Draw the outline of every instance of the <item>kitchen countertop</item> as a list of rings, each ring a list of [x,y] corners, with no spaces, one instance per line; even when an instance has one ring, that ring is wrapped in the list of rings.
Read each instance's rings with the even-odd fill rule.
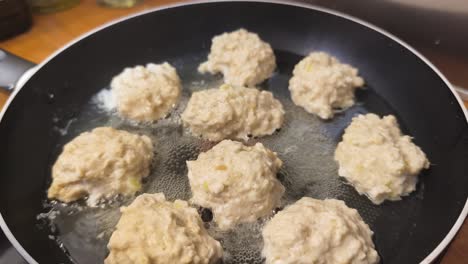
[[[4,49],[33,62],[39,63],[55,51],[70,41],[82,34],[102,24],[117,18],[142,10],[158,6],[178,2],[173,0],[145,0],[134,8],[124,9],[117,9],[105,8],[97,5],[95,0],[82,0],[79,5],[71,9],[56,13],[43,15],[34,15],[34,26],[27,32],[10,39],[0,42],[0,48]],[[415,47],[437,65],[450,81],[462,86],[468,87],[468,81],[467,77],[468,69],[468,63],[462,62],[445,55],[423,47]],[[440,263],[445,264],[456,264],[464,262],[468,259],[468,221],[465,222],[457,235],[448,248]],[[0,94],[0,108],[4,105],[9,95],[7,92],[2,91]],[[13,251],[2,253],[0,250],[0,262],[2,262],[2,254],[16,255]],[[468,108],[468,100],[464,103]],[[315,1],[317,5],[322,1]]]

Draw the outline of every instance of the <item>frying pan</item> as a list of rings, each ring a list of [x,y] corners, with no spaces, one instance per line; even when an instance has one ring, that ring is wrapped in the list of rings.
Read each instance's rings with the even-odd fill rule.
[[[291,201],[304,195],[319,198],[338,198],[357,209],[375,233],[373,238],[383,263],[430,263],[444,249],[460,227],[467,213],[468,181],[468,136],[467,113],[448,81],[431,63],[401,40],[363,21],[325,9],[295,4],[243,1],[239,2],[202,2],[170,6],[145,12],[114,22],[84,36],[61,50],[42,63],[21,89],[15,91],[3,112],[0,124],[0,213],[0,225],[8,238],[23,257],[30,263],[100,263],[105,255],[105,250],[96,256],[93,250],[106,243],[77,230],[87,230],[106,222],[111,230],[115,221],[107,222],[97,216],[100,210],[118,210],[97,208],[90,216],[67,226],[67,219],[80,214],[79,206],[71,206],[55,218],[64,220],[52,228],[39,217],[55,206],[45,202],[47,188],[50,183],[51,167],[64,143],[81,132],[99,125],[111,123],[120,128],[163,136],[176,147],[165,154],[163,145],[155,168],[166,166],[171,171],[168,188],[182,186],[183,192],[173,192],[172,198],[180,196],[186,199],[186,169],[182,159],[195,158],[201,147],[184,141],[187,137],[181,128],[157,124],[145,130],[90,107],[90,101],[99,90],[108,86],[111,79],[125,67],[152,62],[168,61],[174,64],[184,82],[184,92],[187,97],[193,90],[190,85],[201,80],[220,77],[202,76],[195,71],[197,63],[206,59],[212,36],[242,27],[257,33],[274,48],[278,66],[275,76],[260,87],[272,91],[283,103],[288,111],[285,125],[278,134],[258,140],[272,147],[286,163],[279,176],[288,189]],[[336,174],[336,165],[330,165],[334,146],[339,142],[344,129],[355,114],[373,112],[380,115],[393,114],[397,117],[404,133],[414,136],[414,142],[424,150],[433,165],[420,175],[417,191],[397,202],[387,202],[377,207],[364,197],[360,196]],[[293,65],[312,50],[325,51],[358,68],[366,81],[366,89],[357,93],[357,105],[328,121],[322,121],[291,104],[287,84]],[[302,128],[301,137],[290,137],[286,143],[297,147],[293,150],[286,145],[274,145],[275,138],[286,137],[296,130],[298,125]],[[295,175],[294,154],[310,165],[299,175]],[[294,186],[294,176],[307,180],[304,184]],[[247,262],[262,262],[256,254]],[[246,245],[252,241],[240,241]]]

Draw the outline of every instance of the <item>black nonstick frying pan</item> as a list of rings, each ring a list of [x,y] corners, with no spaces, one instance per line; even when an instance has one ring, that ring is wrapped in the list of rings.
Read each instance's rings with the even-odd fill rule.
[[[92,104],[92,97],[100,90],[108,86],[111,79],[125,67],[152,62],[170,61],[177,68],[184,83],[184,93],[187,98],[201,79],[215,82],[220,78],[200,75],[196,71],[196,65],[205,59],[213,36],[242,27],[257,33],[274,48],[278,66],[275,76],[262,85],[282,101],[288,111],[284,128],[274,136],[258,139],[275,150],[286,163],[279,177],[288,189],[290,200],[304,196],[341,199],[358,210],[375,234],[373,238],[383,263],[430,263],[449,243],[467,215],[468,179],[468,138],[467,113],[448,82],[433,65],[406,44],[380,29],[351,17],[318,8],[269,2],[202,2],[161,8],[124,19],[86,35],[65,48],[40,65],[36,73],[15,93],[1,117],[0,128],[0,226],[21,255],[30,263],[101,263],[105,255],[105,238],[90,237],[104,225],[111,229],[113,221],[107,221],[104,212],[115,213],[118,208],[100,209],[55,208],[61,206],[46,204],[46,192],[50,179],[51,167],[64,143],[81,132],[103,124],[112,125],[124,129],[150,133],[175,147],[165,154],[163,144],[158,165],[164,167],[172,185],[187,189],[184,159],[194,158],[200,150],[199,146],[183,136],[180,127],[159,125],[141,128],[99,111]],[[401,201],[374,205],[339,178],[332,160],[333,149],[354,114],[372,112],[380,115],[393,114],[397,117],[404,133],[414,136],[414,142],[424,150],[433,165],[421,174],[417,190]],[[291,104],[287,84],[294,65],[305,55],[314,50],[325,51],[358,68],[366,83],[366,89],[357,93],[357,105],[328,121],[322,121]],[[53,207],[60,211],[53,228],[42,217]],[[186,192],[174,192],[169,198],[186,198]],[[294,183],[295,176],[308,179],[300,185]],[[154,185],[145,191],[160,191],[165,188]],[[257,253],[248,262],[262,262]],[[302,172],[295,162],[307,162]],[[275,142],[281,137],[289,140]],[[240,241],[246,245],[252,241]],[[296,160],[295,155],[304,157]]]

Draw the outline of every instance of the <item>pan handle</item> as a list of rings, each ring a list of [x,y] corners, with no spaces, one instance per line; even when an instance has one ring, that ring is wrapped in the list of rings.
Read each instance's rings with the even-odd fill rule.
[[[24,73],[35,65],[35,64],[31,62],[14,55],[4,50],[0,49],[0,89],[11,91],[15,88],[17,82]]]

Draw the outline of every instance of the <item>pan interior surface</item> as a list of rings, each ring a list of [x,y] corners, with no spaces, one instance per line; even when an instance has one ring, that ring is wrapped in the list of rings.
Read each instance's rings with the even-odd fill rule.
[[[190,195],[185,160],[196,158],[199,152],[209,149],[212,145],[188,134],[180,123],[179,116],[192,92],[215,86],[221,82],[220,76],[199,75],[195,68],[205,59],[213,36],[242,27],[257,33],[274,47],[278,66],[277,73],[260,87],[271,92],[283,103],[286,111],[285,123],[280,131],[269,137],[253,139],[248,143],[259,141],[278,153],[284,164],[278,176],[287,190],[283,200],[283,207],[305,196],[322,199],[333,198],[344,200],[348,206],[356,208],[374,233],[374,241],[384,263],[417,263],[426,257],[446,235],[459,215],[467,198],[467,179],[468,133],[467,123],[455,98],[442,80],[423,62],[405,48],[377,32],[348,20],[318,11],[276,4],[243,2],[231,3],[225,2],[184,6],[138,16],[104,29],[78,42],[43,66],[18,94],[0,124],[0,139],[4,150],[0,155],[0,211],[12,233],[33,258],[40,263],[100,263],[105,258],[107,241],[119,217],[118,206],[129,203],[131,199],[117,202],[104,208],[86,208],[76,204],[69,206],[44,202],[47,188],[50,183],[50,170],[63,145],[81,132],[105,125],[149,135],[154,139],[156,153],[151,174],[144,185],[143,192],[164,192],[169,199],[189,199]],[[414,136],[414,141],[425,151],[433,166],[421,174],[417,190],[400,202],[387,202],[377,207],[338,177],[333,155],[336,144],[354,115],[368,112],[396,115],[404,133]],[[97,107],[93,98],[117,74],[125,67],[167,60],[176,67],[183,82],[183,100],[169,118],[150,125],[133,124]],[[323,121],[292,104],[287,86],[293,67],[304,55],[313,50],[325,51],[358,68],[366,83],[366,89],[357,92],[357,104],[329,121]],[[226,252],[225,263],[261,263],[261,223],[241,226],[228,234],[220,232],[209,222],[208,231],[223,243]]]
[[[359,113],[368,113],[367,109],[360,103],[339,116],[332,122],[325,122],[294,105],[288,95],[287,84],[294,66],[302,56],[276,50],[278,65],[277,73],[260,88],[271,91],[282,103],[286,111],[285,122],[281,130],[273,135],[263,138],[249,140],[247,144],[261,142],[277,153],[285,165],[280,171],[278,176],[286,188],[281,207],[286,206],[305,196],[321,199],[332,198],[344,200],[348,205],[361,208],[362,215],[368,224],[373,224],[384,211],[356,193],[351,186],[337,176],[337,166],[333,159],[333,153],[342,130],[349,124],[351,117]],[[191,195],[187,175],[186,160],[196,159],[199,153],[207,150],[214,144],[192,136],[183,127],[180,121],[180,115],[192,93],[198,90],[217,87],[223,82],[220,76],[211,77],[197,74],[196,68],[205,58],[206,54],[197,54],[169,60],[176,67],[183,82],[184,89],[181,101],[170,117],[153,124],[142,125],[123,120],[114,113],[101,110],[95,96],[76,117],[71,119],[65,127],[55,127],[62,135],[54,152],[60,153],[62,146],[80,133],[99,126],[110,126],[150,136],[155,144],[156,156],[153,161],[152,173],[145,181],[143,192],[150,193],[163,192],[168,199],[190,199]],[[45,225],[50,225],[54,239],[65,249],[73,260],[79,263],[102,262],[107,253],[106,246],[110,236],[120,216],[119,205],[130,203],[131,198],[100,208],[88,208],[77,203],[71,206],[54,203],[45,203],[45,212],[41,215]],[[225,251],[224,263],[263,263],[260,252],[262,248],[261,230],[264,220],[257,223],[241,225],[230,232],[221,232],[212,222],[205,224],[209,232],[222,243]],[[405,205],[398,210],[411,218],[418,209],[419,202],[423,196],[422,188],[412,198],[406,199]],[[366,99],[374,100],[386,111],[391,112],[389,106],[370,89],[359,93],[359,100]],[[390,244],[398,243],[399,235],[392,237]],[[50,160],[51,166],[55,160]]]

